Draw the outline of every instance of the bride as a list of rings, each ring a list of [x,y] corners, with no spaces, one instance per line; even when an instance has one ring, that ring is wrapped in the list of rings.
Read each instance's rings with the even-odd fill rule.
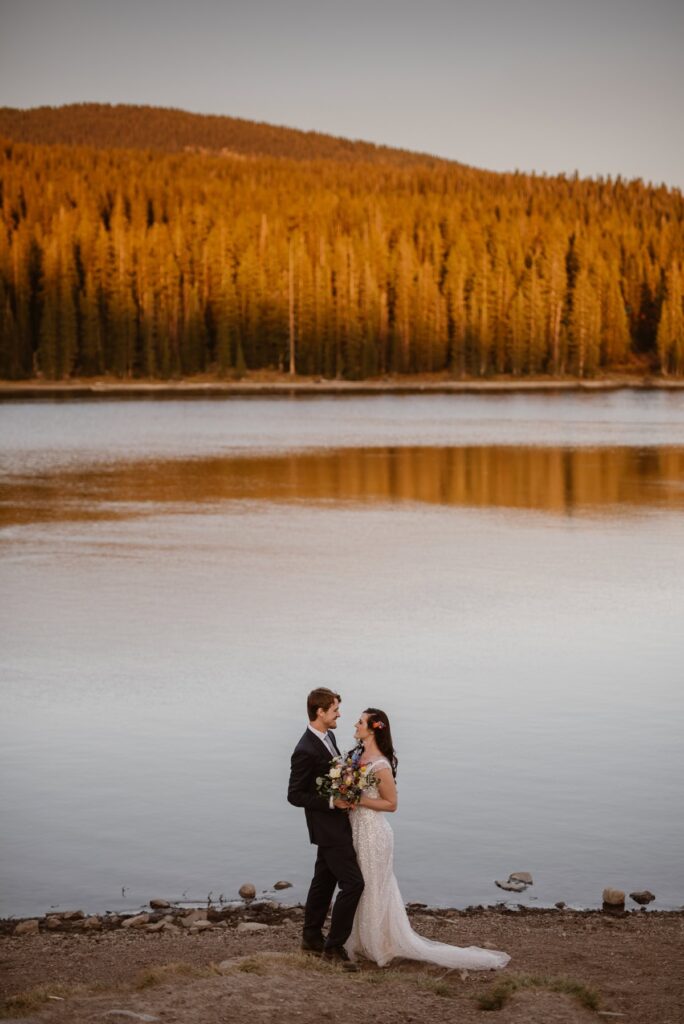
[[[377,783],[367,788],[359,803],[350,812],[353,842],[365,884],[365,888],[357,909],[351,934],[346,944],[346,951],[352,956],[359,954],[384,966],[396,957],[426,961],[446,967],[474,970],[490,970],[504,967],[510,959],[509,954],[475,947],[457,947],[425,938],[412,931],[393,870],[393,832],[384,812],[394,812],[397,807],[396,771],[398,762],[393,747],[389,719],[382,710],[370,708],[362,713],[356,725],[355,737],[362,748],[360,763],[373,770]]]

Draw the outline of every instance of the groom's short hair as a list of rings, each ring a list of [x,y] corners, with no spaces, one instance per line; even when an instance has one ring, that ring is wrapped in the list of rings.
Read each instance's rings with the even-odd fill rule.
[[[310,692],[307,698],[307,709],[309,721],[314,721],[317,716],[317,710],[320,708],[326,712],[336,700],[341,702],[341,698],[339,694],[327,688],[321,687],[315,689]]]

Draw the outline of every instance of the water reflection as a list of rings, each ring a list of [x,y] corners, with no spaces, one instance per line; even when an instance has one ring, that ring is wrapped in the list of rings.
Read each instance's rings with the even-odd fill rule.
[[[385,503],[414,502],[455,506],[524,509],[564,515],[596,512],[605,506],[621,506],[623,510],[647,507],[677,510],[684,508],[684,447],[623,447],[581,448],[488,446],[444,447],[412,446],[332,449],[262,455],[234,455],[176,459],[143,459],[41,474],[7,476],[0,486],[0,521],[6,525],[50,520],[123,519],[153,511],[232,500]]]

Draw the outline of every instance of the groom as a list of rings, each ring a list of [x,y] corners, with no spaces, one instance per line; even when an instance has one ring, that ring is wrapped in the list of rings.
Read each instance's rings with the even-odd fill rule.
[[[318,847],[314,873],[306,901],[302,942],[302,950],[321,953],[323,959],[339,963],[347,970],[358,970],[350,960],[343,946],[351,932],[354,915],[364,887],[364,881],[353,849],[351,828],[344,801],[323,797],[317,792],[316,778],[327,773],[331,759],[340,754],[333,734],[339,717],[340,695],[326,688],[312,690],[307,699],[309,725],[292,753],[288,801],[295,806],[304,808],[311,843]],[[329,934],[325,939],[322,930],[336,885],[340,890],[333,909]]]

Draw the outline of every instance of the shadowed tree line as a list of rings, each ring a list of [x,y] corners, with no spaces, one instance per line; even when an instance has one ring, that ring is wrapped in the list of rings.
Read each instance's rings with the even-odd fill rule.
[[[684,204],[680,192],[630,182],[492,174],[440,161],[405,167],[390,163],[224,156],[4,142],[0,150],[0,375],[5,378],[95,376],[171,378],[202,373],[240,376],[248,369],[270,368],[333,378],[359,379],[383,374],[432,373],[485,377],[491,374],[577,376],[641,366],[667,374],[684,374],[684,320],[682,286]]]

